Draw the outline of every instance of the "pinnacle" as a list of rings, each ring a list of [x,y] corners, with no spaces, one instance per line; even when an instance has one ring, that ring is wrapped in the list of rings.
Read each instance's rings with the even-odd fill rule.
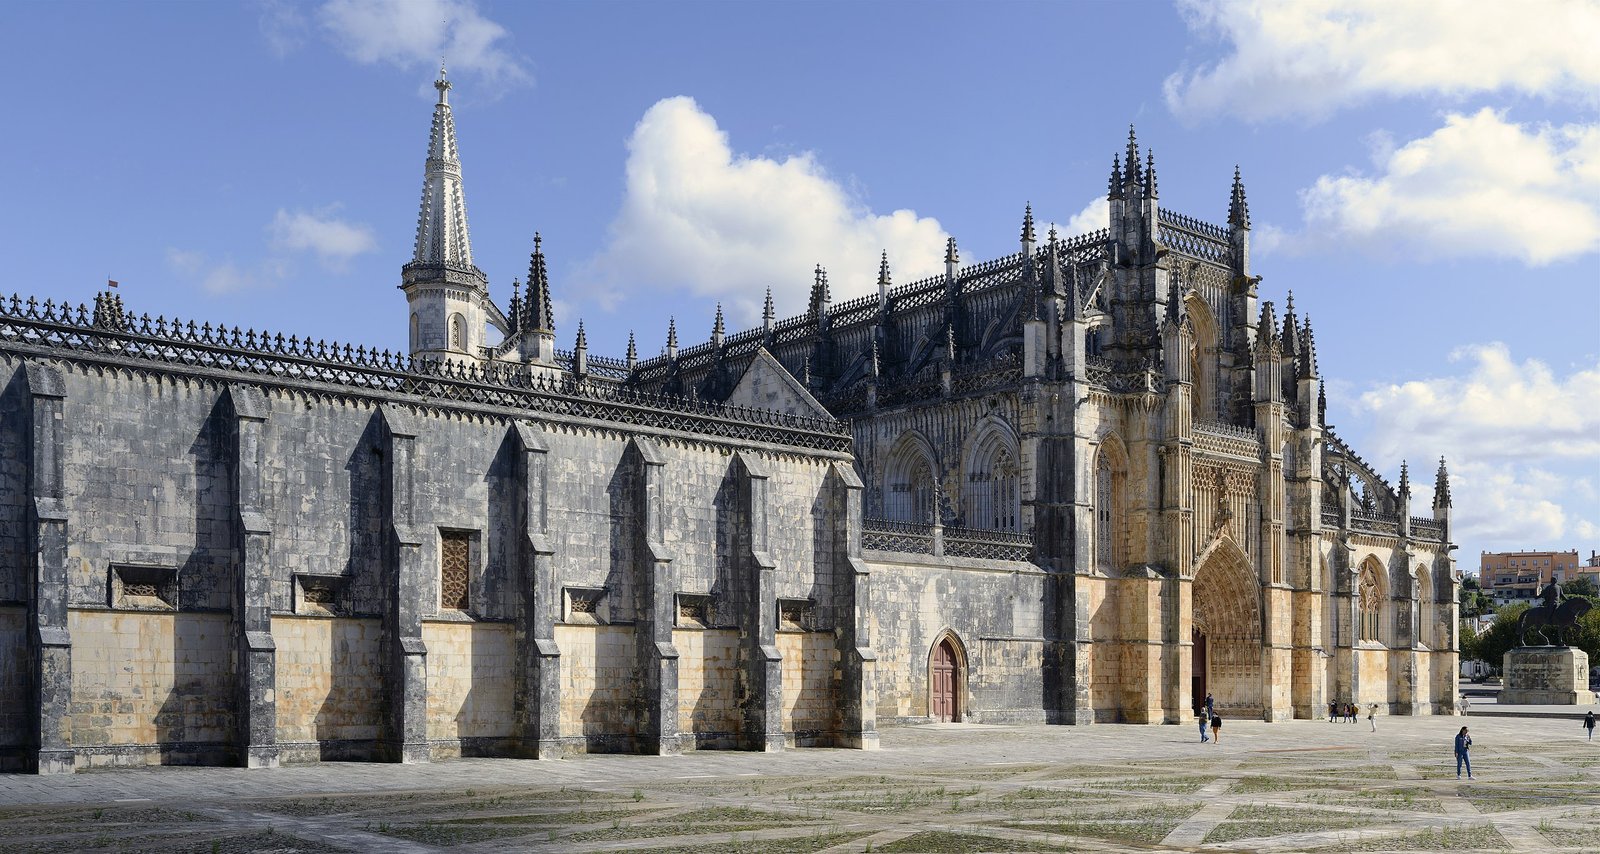
[[[628,339],[626,354],[626,361],[631,364],[637,361],[637,346],[634,331],[630,328]]]
[[[435,85],[439,92],[439,99],[434,108],[413,260],[417,264],[438,264],[470,268],[473,264],[461,177],[461,167],[454,124],[446,93],[452,87],[441,65],[440,77]]]
[[[530,259],[528,278],[528,291],[524,309],[527,314],[526,321],[520,325],[525,329],[550,333],[555,331],[547,265],[542,248],[542,239],[537,231],[534,236],[534,249]]]
[[[947,238],[946,254],[944,260],[946,264],[955,264],[959,263],[959,253],[955,238],[951,236]]]
[[[587,340],[583,321],[580,317],[576,338],[575,349],[582,350],[587,349]]]
[[[1230,199],[1228,225],[1241,228],[1250,228],[1250,223],[1245,191],[1238,166],[1236,165]]]
[[[1031,208],[1031,202],[1026,204],[1021,235],[1021,241],[1031,244],[1035,241],[1034,220]]]
[[[775,315],[771,287],[767,286],[762,315],[764,321],[770,321],[774,319]]]
[[[878,284],[884,288],[886,288],[891,284],[890,269],[886,250],[881,253]]]
[[[667,347],[674,349],[677,347],[677,334],[675,324],[675,316],[669,316],[669,325],[667,339]]]
[[[713,335],[719,337],[725,334],[725,326],[723,310],[720,301],[716,306],[713,329]]]

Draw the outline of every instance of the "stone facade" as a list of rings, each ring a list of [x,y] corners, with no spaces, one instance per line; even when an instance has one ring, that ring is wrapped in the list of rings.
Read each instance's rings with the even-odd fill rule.
[[[1311,323],[1257,300],[1243,187],[1236,177],[1225,228],[1160,210],[1152,160],[1113,167],[1108,230],[1039,245],[1028,213],[1018,254],[964,268],[952,240],[943,277],[892,288],[885,258],[877,295],[833,306],[820,268],[807,314],[729,336],[718,314],[710,341],[646,360],[591,357],[581,327],[572,352],[556,351],[543,246],[535,245],[527,287],[500,310],[470,257],[453,124],[441,79],[415,256],[403,274],[415,334],[407,356],[129,314],[110,292],[89,307],[0,299],[0,764],[49,773],[102,764],[233,763],[254,767],[328,758],[419,762],[459,755],[554,757],[570,752],[876,745],[876,724],[925,720],[1180,723],[1208,690],[1228,716],[1314,717],[1333,699],[1379,704],[1395,714],[1454,713],[1457,576],[1449,553],[1449,484],[1441,462],[1433,517],[1411,518],[1409,473],[1393,488],[1325,425]],[[505,333],[498,345],[449,338],[456,303]]]

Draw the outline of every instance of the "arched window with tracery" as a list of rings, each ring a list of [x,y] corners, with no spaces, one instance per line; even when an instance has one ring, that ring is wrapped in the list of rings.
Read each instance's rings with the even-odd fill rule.
[[[450,319],[449,332],[449,345],[451,349],[460,350],[464,350],[464,331],[465,325],[464,320],[460,314],[453,314]]]
[[[1120,444],[1113,439],[1103,442],[1097,457],[1094,476],[1094,538],[1096,567],[1107,572],[1115,571],[1125,560],[1122,534],[1123,522],[1124,456]]]
[[[1217,353],[1220,335],[1218,325],[1208,305],[1198,294],[1191,292],[1186,299],[1186,307],[1194,329],[1193,341],[1189,354],[1192,386],[1191,395],[1192,416],[1195,421],[1218,421],[1218,376]]]
[[[1016,459],[1016,449],[1007,432],[998,426],[992,426],[984,431],[974,446],[970,456],[964,494],[963,506],[966,525],[977,528],[1012,531],[1019,530],[1019,469]]]
[[[1417,606],[1417,613],[1415,617],[1417,639],[1420,644],[1431,649],[1436,648],[1436,616],[1435,597],[1430,569],[1426,564],[1417,566],[1415,571]]]
[[[1359,625],[1357,635],[1360,642],[1381,643],[1384,607],[1384,592],[1380,577],[1380,569],[1375,560],[1370,558],[1363,565],[1359,575],[1358,592],[1359,598],[1358,607]]]
[[[885,474],[884,489],[884,510],[886,517],[892,520],[929,524],[934,521],[936,512],[935,485],[932,463],[925,448],[920,442],[908,438],[902,440],[891,454]]]
[[[417,351],[420,347],[420,319],[418,314],[413,312],[410,317],[410,351]]]

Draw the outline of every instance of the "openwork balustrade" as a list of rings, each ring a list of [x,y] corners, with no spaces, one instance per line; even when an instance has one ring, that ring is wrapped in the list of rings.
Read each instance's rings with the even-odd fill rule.
[[[15,297],[0,299],[0,343],[170,368],[221,370],[281,381],[311,381],[372,393],[412,395],[435,401],[501,406],[556,415],[598,419],[654,429],[677,430],[735,439],[845,452],[852,446],[848,423],[708,402],[633,389],[614,382],[578,380],[569,374],[537,373],[518,363],[461,364],[354,346],[158,317],[92,314],[86,306]]]
[[[1028,561],[1033,553],[1033,537],[1022,533],[868,518],[863,520],[863,548],[875,550],[992,560]]]

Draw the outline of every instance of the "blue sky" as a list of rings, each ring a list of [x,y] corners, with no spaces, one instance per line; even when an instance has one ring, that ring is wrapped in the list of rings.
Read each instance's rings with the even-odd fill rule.
[[[1220,223],[1235,163],[1247,181],[1263,295],[1314,317],[1333,424],[1393,480],[1403,459],[1411,460],[1424,515],[1438,454],[1450,456],[1463,568],[1483,549],[1600,548],[1600,66],[1600,5],[1564,0],[1543,3],[1199,0],[1171,3],[497,3],[336,0],[306,4],[38,3],[0,5],[0,30],[11,34],[10,130],[0,140],[11,173],[0,221],[12,243],[12,290],[85,302],[112,277],[133,310],[401,349],[407,326],[398,270],[411,254],[437,59],[449,61],[475,259],[502,303],[526,268],[534,230],[544,234],[565,348],[581,315],[595,351],[619,355],[630,328],[653,354],[672,314],[689,341],[706,335],[719,300],[737,328],[754,321],[764,287],[773,286],[782,314],[801,309],[815,262],[828,267],[837,299],[866,291],[886,248],[900,283],[935,270],[948,233],[971,262],[1013,251],[1024,203],[1065,230],[1096,228],[1110,160],[1133,122],[1156,154],[1163,206]]]

